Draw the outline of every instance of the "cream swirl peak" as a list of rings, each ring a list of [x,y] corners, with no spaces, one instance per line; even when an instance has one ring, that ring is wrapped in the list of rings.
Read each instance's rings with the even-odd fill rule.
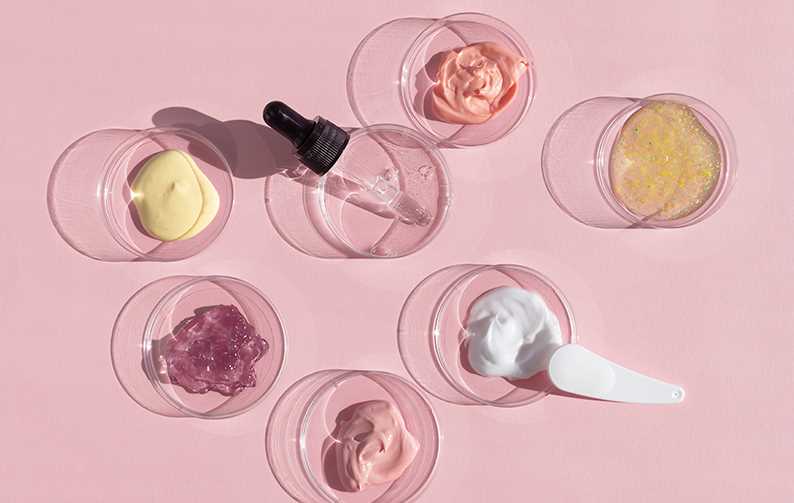
[[[392,403],[382,400],[373,400],[356,404],[344,410],[337,419],[337,426],[331,440],[335,442],[327,454],[334,456],[340,484],[344,490],[352,492],[362,491],[369,486],[391,482],[399,478],[413,461],[420,445],[406,428],[404,420],[398,409]]]
[[[450,51],[445,55],[439,67],[432,95],[432,104],[435,118],[447,122],[461,124],[477,124],[485,122],[507,106],[516,94],[519,78],[529,69],[527,60],[502,45],[490,42],[483,42],[469,45],[463,48]]]
[[[527,378],[546,368],[550,355],[563,343],[560,323],[556,316],[547,306],[540,294],[517,287],[499,287],[484,294],[471,305],[466,323],[466,345],[468,361],[472,369],[479,375],[516,379]]]

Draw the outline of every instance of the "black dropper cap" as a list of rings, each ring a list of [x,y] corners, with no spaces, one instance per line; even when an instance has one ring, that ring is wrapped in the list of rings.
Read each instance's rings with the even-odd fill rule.
[[[349,134],[333,123],[319,116],[314,120],[307,119],[285,104],[278,101],[273,101],[267,104],[263,112],[264,121],[272,128],[290,141],[296,148],[296,155],[300,161],[318,175],[325,175],[340,157],[349,140]]]

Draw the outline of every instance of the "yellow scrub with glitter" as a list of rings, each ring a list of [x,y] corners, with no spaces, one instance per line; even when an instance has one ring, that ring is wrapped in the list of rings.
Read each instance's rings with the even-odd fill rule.
[[[610,180],[613,193],[629,211],[643,217],[649,217],[659,220],[673,220],[683,218],[700,208],[708,199],[716,185],[721,167],[720,147],[712,135],[704,128],[691,108],[682,104],[670,102],[651,102],[633,113],[625,123],[612,149],[610,163]]]
[[[131,186],[133,202],[136,208],[141,224],[152,237],[165,241],[188,239],[198,234],[210,224],[219,209],[219,197],[217,191],[189,154],[180,150],[166,150],[151,157],[143,166]]]

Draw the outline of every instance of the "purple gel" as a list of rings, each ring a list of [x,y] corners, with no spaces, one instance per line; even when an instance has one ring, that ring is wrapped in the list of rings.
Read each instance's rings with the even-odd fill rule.
[[[195,315],[184,320],[174,329],[173,336],[166,342],[165,357],[169,377],[172,383],[180,386],[190,393],[205,393],[215,391],[226,396],[234,396],[247,387],[254,387],[256,383],[255,363],[268,351],[268,342],[258,336],[255,329],[235,306],[227,305],[218,305],[197,309]]]

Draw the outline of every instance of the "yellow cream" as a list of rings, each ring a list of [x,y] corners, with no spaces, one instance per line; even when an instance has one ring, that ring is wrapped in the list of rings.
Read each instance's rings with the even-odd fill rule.
[[[142,226],[152,237],[165,241],[188,239],[198,234],[209,225],[217,213],[220,204],[219,195],[211,182],[196,164],[191,155],[179,150],[166,150],[151,157],[140,170],[131,186],[133,200]]]
[[[183,235],[178,239],[187,239],[193,237],[198,234],[210,224],[218,212],[220,204],[220,199],[217,191],[205,174],[196,165],[192,158],[188,157],[192,163],[193,171],[198,181],[203,199],[203,205],[194,225]]]
[[[640,216],[663,220],[673,220],[685,217],[698,209],[706,202],[716,186],[721,167],[720,147],[712,135],[704,128],[691,108],[679,103],[667,102],[652,102],[635,111],[624,125],[613,147],[610,162],[610,180],[613,192],[628,210]]]

